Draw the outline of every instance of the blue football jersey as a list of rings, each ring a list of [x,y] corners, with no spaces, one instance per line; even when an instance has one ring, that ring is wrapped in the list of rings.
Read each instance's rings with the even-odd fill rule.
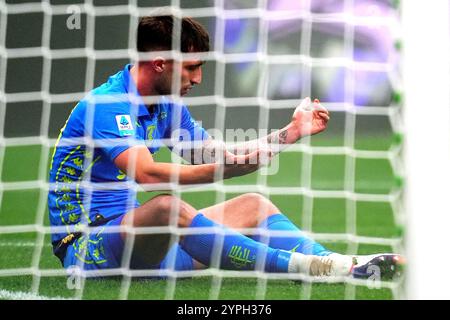
[[[200,141],[208,138],[208,134],[191,116],[186,106],[172,101],[163,96],[149,109],[143,102],[130,75],[131,65],[127,64],[124,69],[109,78],[107,82],[93,90],[75,106],[61,132],[56,145],[51,164],[49,180],[51,184],[48,196],[49,218],[52,226],[65,226],[65,232],[53,232],[52,241],[57,241],[76,230],[79,225],[92,223],[98,213],[105,217],[125,213],[138,206],[135,184],[127,175],[115,166],[114,160],[120,153],[135,145],[146,145],[152,154],[162,146],[175,141]]]

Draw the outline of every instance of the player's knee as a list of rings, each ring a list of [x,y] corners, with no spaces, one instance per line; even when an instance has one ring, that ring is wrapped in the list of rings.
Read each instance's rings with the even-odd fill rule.
[[[264,202],[269,200],[264,196],[261,194],[254,192],[249,192],[251,193],[246,193],[241,196],[247,201],[256,202]]]
[[[272,203],[273,202],[261,194],[257,193],[247,193],[243,195],[242,194],[243,199],[249,206],[254,207],[254,210],[264,217],[279,212],[279,209]]]
[[[190,224],[190,222],[195,215],[196,210],[186,202],[175,196],[166,194],[161,194],[152,199],[152,205],[158,217],[158,219],[161,225],[169,225],[171,221],[171,217],[178,217],[178,224],[181,226],[185,226],[185,224]]]
[[[162,194],[155,197],[151,200],[149,204],[154,216],[158,222],[158,225],[168,225],[170,222],[170,214],[176,210],[176,202],[179,201],[177,197],[170,195],[166,194]]]
[[[173,206],[175,209],[175,203],[180,200],[176,197],[172,195],[166,194],[161,194],[151,199],[151,204],[155,211],[167,213],[170,213]]]

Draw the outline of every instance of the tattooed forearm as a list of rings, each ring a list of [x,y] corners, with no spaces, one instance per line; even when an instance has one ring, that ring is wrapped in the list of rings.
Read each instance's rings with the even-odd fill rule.
[[[191,149],[184,150],[181,155],[183,159],[190,163],[195,165],[212,163],[221,162],[227,152],[225,144],[222,142],[211,139],[208,139],[201,144],[196,146]]]
[[[288,132],[285,128],[285,130],[281,130],[278,136],[279,138],[279,143],[282,144],[286,144],[287,136],[288,136]]]
[[[192,164],[197,164],[214,163],[218,161],[222,161],[227,153],[230,153],[236,155],[244,155],[252,152],[258,149],[269,149],[274,155],[284,150],[292,144],[296,142],[295,135],[292,131],[292,127],[289,125],[281,129],[261,138],[229,146],[228,151],[226,145],[222,142],[211,139],[209,139],[200,146],[183,152],[183,158]]]
[[[267,143],[270,144],[286,144],[287,142],[288,131],[287,129],[283,129],[273,133],[267,136]]]
[[[292,124],[288,124],[288,125],[281,129],[272,133],[269,135],[263,138],[265,140],[259,140],[267,142],[269,147],[273,154],[277,154],[296,142],[298,139],[295,132],[295,129]]]

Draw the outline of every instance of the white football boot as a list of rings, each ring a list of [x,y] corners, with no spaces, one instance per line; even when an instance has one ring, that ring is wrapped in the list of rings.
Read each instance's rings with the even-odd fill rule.
[[[322,278],[327,276],[334,277],[345,277],[349,276],[360,279],[367,279],[373,275],[378,276],[383,280],[391,280],[400,274],[405,263],[404,258],[397,254],[391,254],[387,253],[368,255],[357,255],[353,256],[334,253],[327,256],[322,256],[306,255],[296,252],[292,254],[289,264],[288,272],[300,273],[314,277]]]
[[[350,275],[353,266],[352,261],[354,261],[350,257],[337,254],[333,254],[326,256],[305,255],[300,253],[294,252],[290,258],[288,272],[300,273],[314,277],[325,277],[329,276],[336,277],[346,276]]]

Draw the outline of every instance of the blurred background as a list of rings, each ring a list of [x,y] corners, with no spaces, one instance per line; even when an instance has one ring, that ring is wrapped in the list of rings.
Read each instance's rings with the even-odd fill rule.
[[[320,14],[321,19],[305,20],[308,1],[268,0],[266,5],[267,15],[288,12],[287,19],[235,18],[220,19],[216,16],[204,16],[197,19],[209,29],[213,51],[222,42],[224,54],[266,53],[271,61],[250,61],[226,63],[223,83],[217,84],[217,61],[210,61],[205,65],[203,84],[195,88],[189,96],[214,96],[217,86],[223,88],[223,95],[228,98],[251,97],[266,97],[278,106],[270,116],[269,128],[278,128],[286,123],[291,115],[295,101],[309,95],[316,97],[336,111],[326,135],[342,139],[345,126],[345,104],[354,105],[358,108],[371,107],[386,108],[399,101],[395,83],[399,64],[398,35],[392,25],[398,17],[395,0],[357,0],[349,2],[341,0],[313,0],[310,5],[310,14]],[[8,14],[1,17],[7,19],[5,45],[6,49],[20,49],[40,47],[48,36],[51,51],[91,47],[100,53],[95,61],[85,55],[62,59],[51,59],[51,73],[48,78],[42,77],[44,57],[34,51],[30,56],[4,59],[1,72],[6,74],[5,93],[39,92],[46,78],[49,82],[49,93],[62,95],[87,91],[86,79],[93,79],[92,87],[98,86],[129,62],[126,51],[134,42],[135,35],[130,32],[130,24],[134,26],[135,21],[127,12],[110,15],[107,10],[128,3],[122,0],[95,0],[91,2],[98,10],[93,20],[93,39],[87,37],[87,13],[80,13],[81,28],[69,30],[66,25],[69,14],[53,14],[48,35],[44,31],[44,12],[40,11]],[[6,120],[4,132],[5,137],[28,136],[37,135],[40,131],[41,101],[7,104]],[[228,111],[224,128],[259,128],[259,109],[257,105],[244,106]],[[389,135],[393,129],[387,116],[358,114],[356,134]],[[48,135],[55,138],[76,101],[52,104]],[[208,128],[215,127],[215,116],[218,106],[210,103],[213,99],[205,99],[205,105],[192,106],[192,114]],[[226,10],[251,10],[258,7],[259,1],[225,0],[222,6]],[[169,0],[138,0],[137,4],[141,14],[158,7],[172,5]],[[180,0],[180,9],[213,8],[216,1],[208,0],[190,1]],[[359,25],[345,18],[352,14],[363,22],[378,19],[378,24]],[[50,0],[51,5],[76,4],[82,5],[83,1]],[[216,30],[219,23],[224,23],[224,39],[217,39]],[[294,58],[292,62],[288,62],[290,57],[301,56],[313,58],[313,63]],[[6,0],[6,4],[29,3],[33,1]],[[114,50],[113,56],[123,56],[123,58],[110,58],[107,53]],[[27,118],[16,121],[23,113],[29,114]],[[289,100],[282,109],[283,100]],[[366,67],[358,63],[369,63]],[[353,67],[348,61],[355,61]],[[278,64],[276,57],[283,61]]]

